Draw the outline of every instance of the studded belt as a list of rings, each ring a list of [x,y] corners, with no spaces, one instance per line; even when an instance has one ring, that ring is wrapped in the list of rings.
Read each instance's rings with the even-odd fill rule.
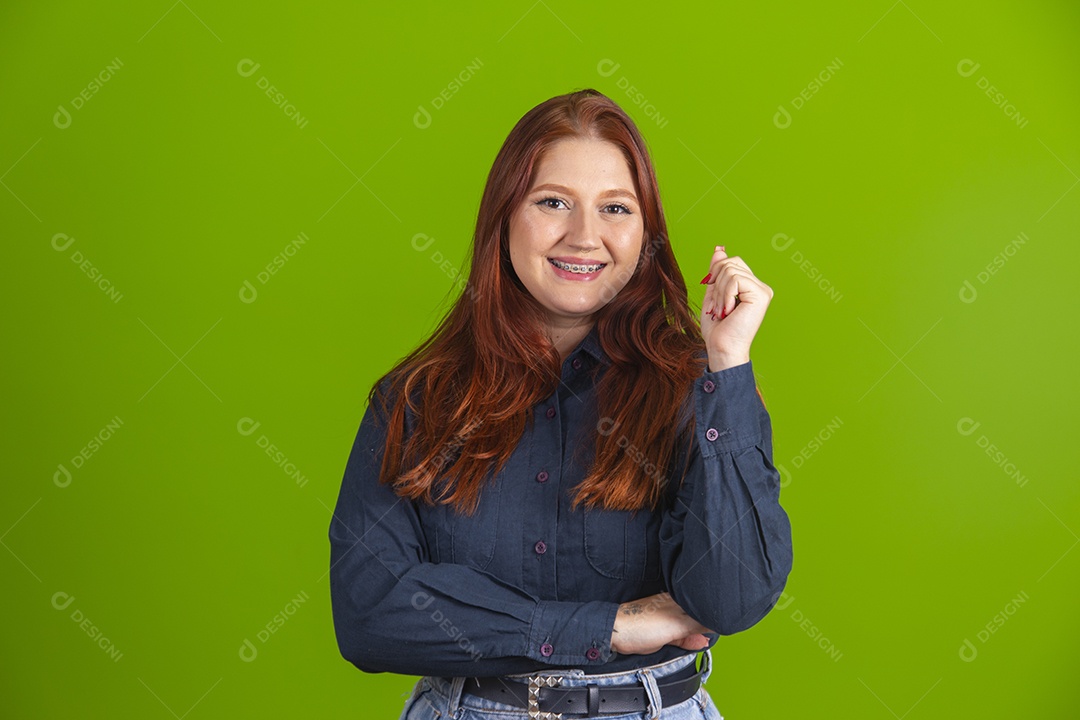
[[[528,678],[528,683],[521,679],[504,677],[482,678],[467,678],[463,690],[481,698],[528,709],[530,718],[537,720],[554,720],[567,713],[582,718],[644,711],[648,704],[646,690],[640,681],[632,685],[612,686],[600,686],[593,684],[571,688],[560,688],[563,677],[558,675],[537,675]],[[701,686],[702,671],[697,670],[692,663],[686,668],[656,680],[663,706],[667,707],[691,699]]]

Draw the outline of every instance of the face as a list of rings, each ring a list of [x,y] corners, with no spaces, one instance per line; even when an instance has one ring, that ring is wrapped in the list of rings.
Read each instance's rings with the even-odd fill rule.
[[[559,140],[548,148],[540,162],[531,188],[510,218],[509,253],[515,271],[531,295],[547,310],[552,330],[564,330],[592,323],[592,315],[612,299],[631,279],[642,251],[644,228],[641,209],[627,162],[617,144],[595,139],[576,138]]]

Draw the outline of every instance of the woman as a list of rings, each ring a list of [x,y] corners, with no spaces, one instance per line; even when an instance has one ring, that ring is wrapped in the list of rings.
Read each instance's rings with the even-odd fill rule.
[[[700,322],[689,312],[686,288],[670,245],[652,164],[638,130],[620,107],[590,88],[542,102],[519,120],[497,155],[482,196],[467,284],[453,308],[430,338],[375,384],[349,458],[331,527],[331,592],[336,633],[342,655],[362,671],[421,675],[401,718],[580,717],[645,718],[721,717],[704,688],[716,639],[752,627],[774,606],[792,564],[790,523],[779,503],[779,476],[772,463],[771,422],[755,384],[748,350],[774,292],[719,245],[710,258]]]

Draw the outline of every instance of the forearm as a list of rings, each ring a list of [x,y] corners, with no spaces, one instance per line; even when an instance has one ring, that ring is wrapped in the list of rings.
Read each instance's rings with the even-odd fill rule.
[[[609,645],[618,604],[606,602],[544,602],[483,572],[463,565],[418,563],[395,576],[388,567],[367,565],[361,573],[345,570],[332,572],[331,591],[335,628],[342,655],[363,671],[424,675],[461,676],[488,676],[535,670],[549,665],[600,665],[611,657]],[[360,546],[352,552],[366,552]]]
[[[689,456],[686,477],[660,532],[666,579],[673,597],[692,617],[718,633],[729,634],[747,629],[768,613],[785,584],[792,565],[790,521],[779,502],[779,473],[772,464],[771,423],[753,382],[752,366],[748,363],[706,373],[695,385],[695,449]]]

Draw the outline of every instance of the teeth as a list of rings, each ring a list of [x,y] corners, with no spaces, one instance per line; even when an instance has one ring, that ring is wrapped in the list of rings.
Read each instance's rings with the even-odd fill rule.
[[[548,259],[555,266],[573,273],[584,274],[595,272],[602,268],[605,265],[601,263],[590,265],[585,265],[565,263],[554,259]]]

